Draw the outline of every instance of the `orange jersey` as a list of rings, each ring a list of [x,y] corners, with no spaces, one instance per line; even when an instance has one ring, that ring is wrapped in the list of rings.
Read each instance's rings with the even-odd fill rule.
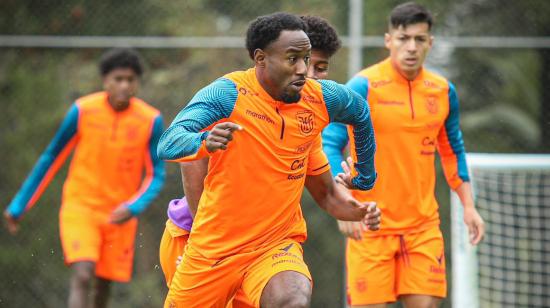
[[[357,142],[361,144],[359,174],[355,179],[358,186],[366,189],[372,187],[375,177],[373,165],[374,143],[368,108],[364,100],[345,87],[329,81],[307,80],[298,102],[289,104],[274,100],[265,91],[258,82],[255,69],[229,74],[200,91],[178,116],[161,138],[159,145],[159,156],[164,159],[178,161],[198,159],[210,154],[208,173],[189,240],[188,253],[214,259],[251,251],[277,243],[289,238],[302,242],[306,239],[306,227],[299,204],[306,176],[320,174],[329,170],[328,162],[317,155],[321,151],[320,132],[333,119],[353,124],[359,135]],[[207,129],[217,123],[227,121],[235,123],[243,127],[242,131],[235,132],[227,150],[207,153],[204,141],[208,133]],[[316,159],[315,165],[310,164],[310,155]]]
[[[408,81],[395,70],[388,59],[358,73],[347,85],[359,94],[367,99],[370,106],[377,143],[375,162],[379,177],[374,188],[369,192],[353,191],[353,195],[361,201],[376,201],[383,214],[380,231],[376,234],[390,234],[405,233],[411,230],[423,230],[439,224],[438,206],[434,193],[436,179],[434,161],[436,149],[439,152],[447,180],[451,188],[455,189],[464,181],[469,180],[461,131],[458,124],[459,120],[458,99],[453,85],[445,79],[425,69],[412,81]],[[339,164],[342,159],[342,149],[347,144],[348,136],[353,137],[353,131],[344,129],[336,125],[330,127],[323,133],[324,147],[333,168],[339,168]],[[351,137],[350,145],[352,156],[356,145]]]
[[[35,203],[70,153],[74,148],[74,153],[67,178],[64,185],[62,202],[64,209],[73,209],[77,207],[83,207],[108,213],[121,204],[126,204],[134,216],[143,211],[161,189],[164,179],[164,171],[163,162],[156,156],[156,146],[163,129],[159,111],[137,98],[132,98],[127,109],[117,112],[108,103],[106,92],[100,92],[80,98],[71,107],[53,140],[40,158],[19,192],[8,207],[8,212],[14,217],[18,217]]]

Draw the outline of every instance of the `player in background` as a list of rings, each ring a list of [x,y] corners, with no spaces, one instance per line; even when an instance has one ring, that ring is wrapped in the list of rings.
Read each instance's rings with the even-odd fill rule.
[[[93,307],[105,307],[108,300],[111,281],[127,282],[131,279],[137,218],[158,194],[164,182],[164,164],[158,157],[156,152],[157,144],[163,130],[163,121],[159,111],[135,96],[143,70],[138,53],[129,49],[113,49],[103,55],[99,65],[104,91],[78,98],[70,108],[55,136],[41,156],[21,188],[3,214],[11,233],[16,233],[22,214],[34,205],[70,153],[74,151],[67,178],[64,182],[60,215],[60,235],[66,264],[72,268],[68,304],[69,308],[88,307],[89,298],[93,296]],[[95,279],[94,292],[90,290]]]
[[[446,297],[446,285],[444,245],[439,223],[438,205],[434,195],[435,179],[434,153],[439,152],[448,184],[459,196],[464,207],[464,221],[469,231],[471,243],[475,245],[483,238],[485,224],[475,208],[466,164],[464,144],[459,126],[459,106],[455,86],[444,78],[424,68],[423,63],[433,43],[431,31],[433,21],[431,13],[422,6],[409,2],[395,7],[390,14],[388,31],[385,35],[385,45],[390,53],[389,58],[361,71],[346,84],[369,101],[377,143],[376,166],[379,176],[373,191],[352,191],[353,196],[362,201],[369,200],[375,201],[385,215],[378,233],[362,230],[360,222],[339,222],[340,231],[349,237],[346,254],[348,295],[352,307],[382,307],[399,299],[407,307],[436,307],[442,298]],[[333,170],[345,171],[336,178],[339,182],[356,173],[352,167],[351,174],[343,160],[342,151],[349,140],[353,160],[348,160],[351,165],[356,160],[355,154],[354,132],[340,124],[331,124],[323,133],[324,149],[328,156]]]
[[[176,270],[177,261],[183,254],[189,235],[193,220],[190,208],[195,214],[203,187],[203,183],[206,176],[208,164],[208,158],[204,158],[198,161],[180,163],[185,196],[184,198],[170,201],[168,208],[168,218],[160,245],[160,262],[168,287]],[[330,65],[330,58],[342,47],[336,31],[327,20],[317,16],[302,16],[300,17],[306,24],[306,33],[310,40],[311,46],[311,57],[307,74],[307,78],[318,79],[327,79]],[[233,308],[240,307],[254,307],[247,299],[239,288],[232,303]],[[191,199],[192,205],[187,204]]]
[[[260,17],[251,23],[247,32],[247,48],[255,63],[255,68],[228,74],[202,89],[182,111],[163,135],[159,144],[159,156],[164,159],[181,162],[210,157],[206,179],[183,260],[172,280],[165,307],[224,307],[232,298],[238,288],[242,288],[246,296],[255,306],[270,307],[308,307],[311,294],[311,277],[303,260],[301,244],[306,239],[305,224],[298,204],[305,184],[319,205],[330,214],[343,220],[362,220],[375,230],[379,222],[379,212],[370,205],[358,203],[334,183],[318,137],[322,129],[331,121],[341,121],[354,125],[358,147],[358,175],[350,179],[346,184],[358,189],[371,189],[376,176],[373,167],[374,142],[368,108],[364,100],[345,87],[329,81],[316,81],[306,78],[311,46],[302,20],[291,14],[277,13]]]

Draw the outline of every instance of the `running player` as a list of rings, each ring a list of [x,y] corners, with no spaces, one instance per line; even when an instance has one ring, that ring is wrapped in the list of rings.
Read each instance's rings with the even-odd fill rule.
[[[95,278],[94,307],[106,307],[111,281],[128,282],[131,277],[137,221],[136,216],[143,212],[160,191],[164,180],[164,163],[158,159],[156,151],[158,141],[164,129],[160,112],[135,96],[143,69],[136,51],[125,49],[113,49],[104,54],[99,65],[105,91],[91,94],[78,99],[70,108],[57,133],[4,213],[11,233],[16,232],[21,215],[36,203],[44,190],[73,149],[74,153],[67,178],[64,185],[60,215],[60,233],[65,262],[72,268],[68,307],[87,307],[91,284]]]
[[[431,34],[432,17],[429,11],[417,4],[411,2],[396,6],[390,14],[389,31],[385,35],[385,44],[390,52],[389,58],[360,72],[348,82],[348,86],[367,99],[370,106],[377,140],[376,167],[379,177],[374,189],[368,192],[352,191],[353,195],[361,201],[371,200],[376,202],[385,216],[378,233],[362,232],[360,223],[350,222],[339,222],[340,230],[352,239],[347,242],[347,281],[350,304],[354,307],[385,307],[386,303],[400,299],[406,307],[435,307],[446,294],[445,260],[443,239],[439,226],[438,205],[434,195],[435,180],[434,153],[439,152],[447,181],[450,187],[457,192],[464,206],[464,220],[469,230],[472,244],[476,244],[482,239],[484,232],[483,221],[475,209],[469,179],[462,136],[459,126],[459,105],[454,85],[442,77],[423,68],[425,58],[432,45],[433,38]],[[349,136],[351,152],[356,162],[354,132],[342,125],[332,124],[323,132],[324,149],[329,157],[333,170],[341,170],[342,151],[348,142]],[[337,177],[344,179],[350,176],[348,170]]]
[[[301,243],[306,239],[305,224],[298,204],[305,184],[321,207],[334,216],[344,220],[362,220],[375,230],[379,221],[379,212],[368,210],[375,207],[360,204],[335,185],[318,139],[321,129],[333,120],[346,122],[355,126],[359,161],[356,165],[359,174],[346,183],[358,189],[370,189],[374,183],[375,175],[373,165],[374,143],[368,109],[365,101],[345,87],[329,81],[316,81],[305,78],[311,49],[303,21],[292,14],[278,13],[260,17],[252,22],[247,33],[247,48],[255,63],[255,68],[226,75],[200,91],[174,121],[159,142],[159,157],[174,161],[186,161],[210,156],[208,172],[190,237],[183,259],[171,283],[165,307],[224,307],[240,287],[255,306],[270,307],[307,307],[311,293],[311,278],[302,257]]]
[[[203,184],[207,171],[208,157],[199,161],[180,163],[186,198],[172,200],[168,205],[168,218],[160,246],[160,262],[168,287],[176,270],[176,263],[183,253],[191,229],[193,218],[190,209],[195,213],[203,188]],[[330,59],[338,50],[341,46],[336,30],[323,18],[316,16],[301,16],[307,27],[306,33],[310,39],[311,47],[311,57],[308,70],[307,77],[315,79],[327,79],[329,70]],[[253,307],[239,289],[233,301],[233,307]],[[187,204],[191,199],[192,205]]]

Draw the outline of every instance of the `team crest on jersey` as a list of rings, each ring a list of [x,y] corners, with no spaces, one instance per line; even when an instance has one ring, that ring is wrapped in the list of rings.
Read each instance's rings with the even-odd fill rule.
[[[296,118],[299,124],[300,131],[303,135],[308,136],[313,132],[315,125],[314,118],[314,114],[312,111],[308,110],[303,110],[305,111],[301,111],[296,114]]]
[[[433,114],[437,114],[438,113],[438,109],[437,98],[433,96],[428,96],[426,102],[426,107],[429,113]]]
[[[365,280],[361,278],[356,281],[356,287],[357,291],[361,292],[365,292],[367,288],[367,284]]]

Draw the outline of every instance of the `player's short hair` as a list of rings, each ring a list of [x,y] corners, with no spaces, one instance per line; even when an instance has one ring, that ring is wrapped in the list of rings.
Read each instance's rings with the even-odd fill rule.
[[[306,33],[310,40],[312,48],[313,49],[319,50],[324,53],[329,57],[335,54],[341,46],[341,42],[335,29],[331,26],[329,22],[323,18],[316,16],[305,15],[299,17],[306,23]]]
[[[430,11],[425,8],[425,7],[414,2],[407,2],[397,6],[391,11],[389,19],[389,27],[395,29],[399,28],[401,26],[406,27],[412,24],[424,23],[428,23],[428,28],[430,31],[433,23],[433,17]]]
[[[129,68],[133,70],[138,76],[141,76],[143,72],[143,67],[141,62],[141,58],[139,54],[136,50],[128,48],[113,48],[104,53],[101,57],[99,65],[99,68],[101,76],[105,76],[113,70],[119,68]]]
[[[249,53],[250,58],[254,59],[254,51],[257,49],[265,49],[270,44],[278,39],[281,32],[285,30],[299,30],[306,31],[305,23],[297,16],[292,14],[281,12],[271,14],[262,16],[261,16],[252,21],[249,25],[246,36],[246,47]]]

